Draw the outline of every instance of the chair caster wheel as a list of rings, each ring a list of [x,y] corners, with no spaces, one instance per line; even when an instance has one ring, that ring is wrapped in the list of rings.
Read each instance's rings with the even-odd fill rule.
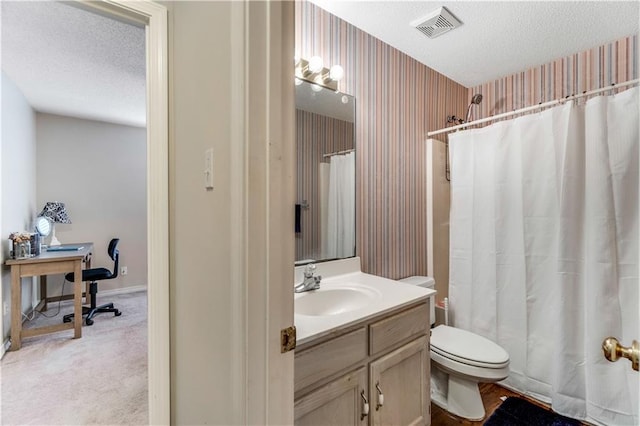
[[[88,319],[87,317],[86,321],[86,325],[89,326],[93,325],[94,321],[92,319]]]
[[[63,322],[66,323],[68,323],[72,321],[72,319],[70,318],[63,318]]]
[[[115,316],[121,316],[122,314],[122,312],[118,311],[116,311],[115,314]]]

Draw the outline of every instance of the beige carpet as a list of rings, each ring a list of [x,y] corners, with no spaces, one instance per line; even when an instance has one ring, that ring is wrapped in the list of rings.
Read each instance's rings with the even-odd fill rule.
[[[92,326],[83,325],[83,335],[81,339],[72,339],[72,330],[24,339],[22,348],[18,351],[6,353],[0,364],[1,407],[0,418],[2,425],[139,425],[148,424],[147,339],[147,299],[146,291],[115,295],[98,295],[98,303],[112,302],[124,313],[118,317],[108,313],[98,314]],[[61,312],[53,318],[47,318],[37,315],[35,319],[24,323],[25,328],[61,322],[64,314],[72,312],[71,300],[61,303]],[[52,315],[57,311],[58,303],[50,303],[47,314]]]

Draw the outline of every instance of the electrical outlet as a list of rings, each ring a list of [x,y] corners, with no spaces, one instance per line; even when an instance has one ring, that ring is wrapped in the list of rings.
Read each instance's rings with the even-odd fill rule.
[[[127,266],[122,266],[121,269],[121,275],[125,276],[126,274],[127,276],[128,271]]]
[[[4,301],[6,302],[3,302],[3,315],[7,315],[9,310],[8,302]]]

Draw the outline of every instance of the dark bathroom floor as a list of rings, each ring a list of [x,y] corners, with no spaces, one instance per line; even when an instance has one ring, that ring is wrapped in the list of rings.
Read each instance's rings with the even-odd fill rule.
[[[457,417],[451,414],[432,403],[431,406],[431,426],[447,426],[470,425],[482,425],[485,420],[493,413],[502,402],[500,397],[507,396],[514,396],[523,397],[523,396],[498,385],[489,383],[481,383],[479,386],[486,413],[485,419],[481,421],[471,421]],[[541,403],[532,399],[527,398],[532,402],[546,409],[550,408]]]

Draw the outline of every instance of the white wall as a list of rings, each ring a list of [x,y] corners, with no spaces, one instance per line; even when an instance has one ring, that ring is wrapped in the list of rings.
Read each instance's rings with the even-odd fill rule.
[[[293,424],[293,352],[280,354],[280,329],[293,324],[293,275],[294,249],[293,208],[295,195],[294,96],[292,55],[293,49],[293,3],[239,2],[173,2],[166,4],[169,10],[170,50],[170,230],[171,424]],[[203,175],[205,149],[214,149],[214,190],[205,190]]]
[[[170,224],[170,229],[171,424],[293,424],[293,352],[280,353],[280,329],[293,324],[293,294],[294,230],[292,226],[295,189],[294,100],[293,69],[290,55],[293,50],[293,2],[173,2],[169,5],[170,55]],[[214,190],[204,189],[203,169],[205,149],[214,149]]]
[[[173,135],[174,139],[171,184],[175,211],[171,212],[175,245],[171,248],[175,257],[172,273],[174,285],[170,288],[171,310],[171,374],[172,424],[236,424],[242,413],[233,413],[229,408],[234,358],[240,355],[229,350],[229,332],[234,314],[231,304],[233,278],[231,272],[232,215],[242,212],[231,212],[230,149],[231,132],[230,89],[230,43],[220,42],[229,39],[232,7],[231,2],[173,2],[171,11],[170,31],[173,35],[170,45],[172,53],[170,74],[172,78]],[[209,147],[214,148],[214,190],[206,191],[203,184],[204,152]]]
[[[33,219],[36,213],[36,149],[35,114],[18,87],[2,72],[2,129],[0,142],[1,174],[2,179],[1,186],[2,212],[1,216],[0,239],[2,246],[0,261],[2,265],[2,301],[11,305],[11,288],[10,269],[3,264],[9,256],[9,233],[16,231],[31,231]],[[23,313],[32,307],[34,291],[33,279],[23,279],[22,305]],[[9,335],[11,313],[9,308],[8,314],[2,317],[2,341]]]
[[[40,210],[48,200],[65,202],[72,224],[56,224],[56,235],[61,243],[94,242],[93,267],[105,267],[111,269],[113,262],[107,255],[107,245],[113,237],[119,237],[120,265],[127,266],[129,274],[99,283],[99,291],[136,286],[147,286],[146,171],[146,128],[141,128],[49,114],[37,113],[36,118],[37,160],[36,204]],[[63,276],[49,277],[48,295],[53,296],[60,294]],[[72,293],[71,285],[65,285],[65,293]]]

